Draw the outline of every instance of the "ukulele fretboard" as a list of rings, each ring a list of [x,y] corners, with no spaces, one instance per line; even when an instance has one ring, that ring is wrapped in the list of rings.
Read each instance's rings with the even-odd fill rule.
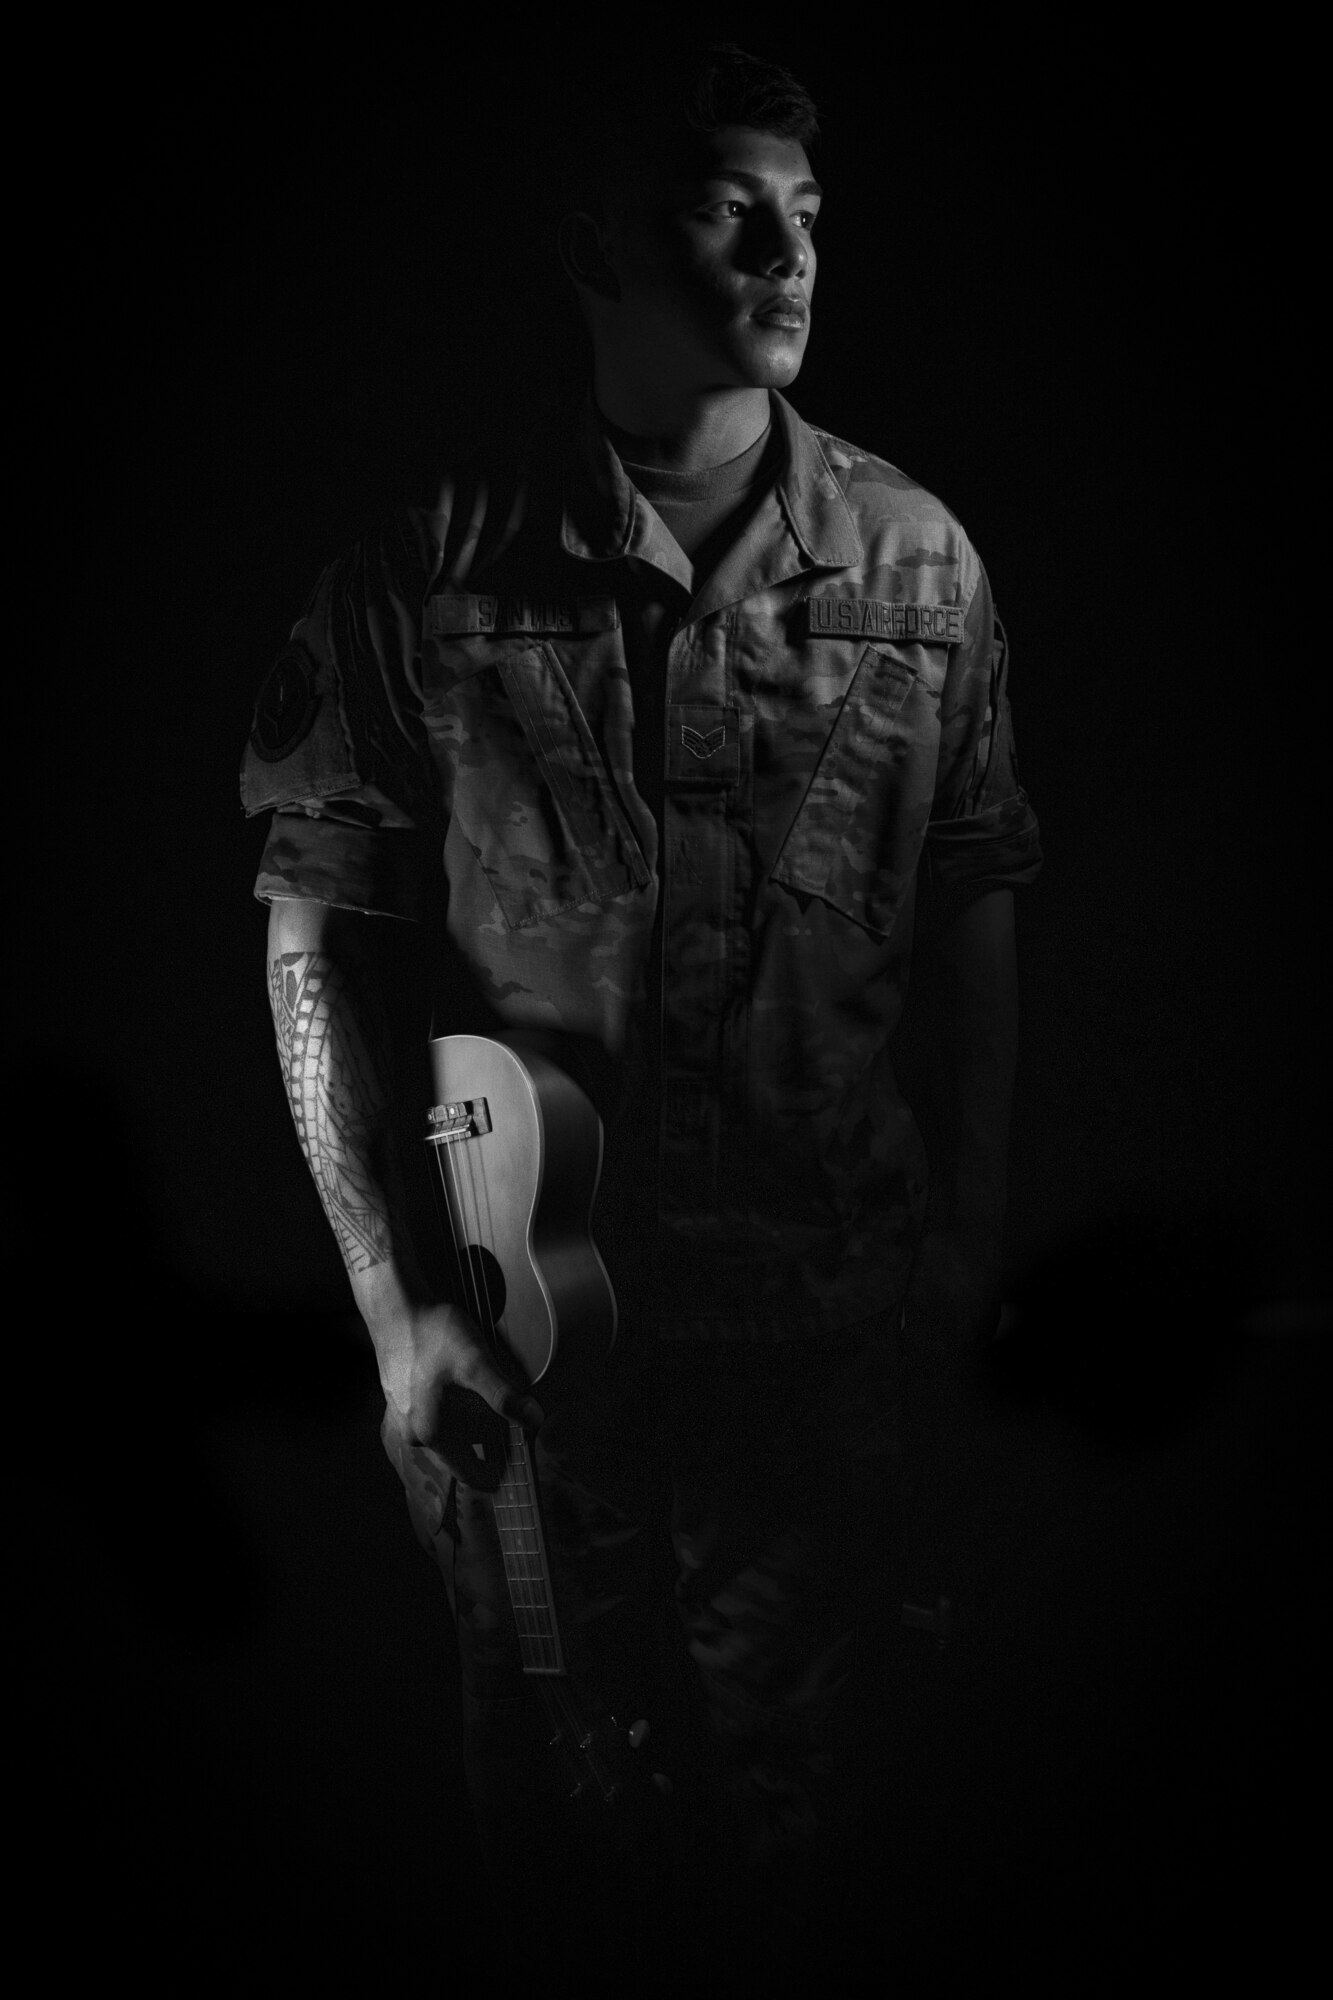
[[[523,1669],[529,1673],[563,1673],[564,1661],[527,1438],[521,1425],[510,1422],[506,1470],[494,1496],[494,1513],[521,1649]]]

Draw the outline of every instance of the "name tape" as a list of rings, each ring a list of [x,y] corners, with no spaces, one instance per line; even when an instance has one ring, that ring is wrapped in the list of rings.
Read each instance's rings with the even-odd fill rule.
[[[962,606],[864,599],[832,592],[822,592],[807,598],[808,636],[846,637],[867,636],[931,645],[960,644],[964,635],[964,616]]]
[[[559,602],[447,592],[428,601],[428,630],[437,635],[456,635],[523,633],[588,633],[615,629],[619,621],[615,600],[596,597]]]

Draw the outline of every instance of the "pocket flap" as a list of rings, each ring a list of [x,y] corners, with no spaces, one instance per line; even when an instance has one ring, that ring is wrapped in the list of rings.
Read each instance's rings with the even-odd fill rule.
[[[522,928],[584,902],[603,901],[646,887],[652,877],[582,711],[551,646],[539,646],[495,663],[495,674],[473,676],[457,690],[463,734],[454,790],[454,810],[510,928]]]
[[[937,699],[906,663],[870,646],[861,659],[772,873],[772,881],[798,892],[817,896],[877,935],[889,935],[917,865],[933,799],[939,732]]]

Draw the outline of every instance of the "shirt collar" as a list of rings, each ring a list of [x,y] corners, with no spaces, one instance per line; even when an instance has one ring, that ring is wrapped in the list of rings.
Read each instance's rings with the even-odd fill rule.
[[[675,575],[682,561],[675,543],[629,479],[600,424],[590,392],[580,411],[565,480],[561,542],[568,554],[593,562],[635,556]],[[770,390],[771,416],[785,446],[784,465],[776,486],[781,510],[807,566],[843,568],[859,562],[865,552],[853,516],[812,430],[781,395]]]
[[[785,469],[778,482],[776,491],[793,534],[810,566],[842,568],[861,562],[865,548],[845,496],[826,459],[815,434],[780,394],[770,391],[774,422],[783,432],[787,448]]]

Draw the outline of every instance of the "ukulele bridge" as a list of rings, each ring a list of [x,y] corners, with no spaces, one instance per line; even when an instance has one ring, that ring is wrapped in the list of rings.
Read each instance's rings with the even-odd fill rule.
[[[483,1097],[473,1100],[463,1100],[433,1105],[428,1112],[428,1130],[425,1136],[426,1143],[434,1145],[450,1145],[485,1135],[491,1131],[492,1127],[487,1100]]]

